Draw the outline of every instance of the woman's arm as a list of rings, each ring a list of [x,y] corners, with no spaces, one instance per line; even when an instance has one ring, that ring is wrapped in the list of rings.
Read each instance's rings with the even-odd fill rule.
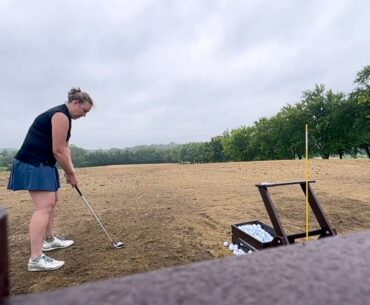
[[[64,171],[67,177],[67,181],[73,186],[77,185],[77,179],[71,157],[71,154],[68,142],[66,142],[66,139],[69,127],[69,121],[66,115],[60,112],[58,112],[53,115],[51,122],[52,122],[52,137],[53,153],[57,161]]]

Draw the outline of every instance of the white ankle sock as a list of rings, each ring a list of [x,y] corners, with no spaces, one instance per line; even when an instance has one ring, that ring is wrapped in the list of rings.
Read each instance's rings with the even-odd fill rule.
[[[38,262],[40,260],[41,256],[40,254],[39,256],[33,259],[31,257],[32,262]]]

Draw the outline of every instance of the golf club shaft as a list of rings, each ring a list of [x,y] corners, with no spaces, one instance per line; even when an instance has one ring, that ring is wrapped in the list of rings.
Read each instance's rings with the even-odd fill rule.
[[[98,222],[105,233],[109,239],[112,243],[114,246],[114,243],[112,239],[103,225],[95,213],[86,199],[78,187],[79,186],[75,186],[76,189],[79,194],[85,203],[87,207],[88,207],[90,211]]]

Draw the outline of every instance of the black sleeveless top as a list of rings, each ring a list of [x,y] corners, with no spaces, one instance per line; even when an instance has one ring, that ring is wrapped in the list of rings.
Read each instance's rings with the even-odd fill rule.
[[[58,112],[64,113],[69,118],[69,127],[66,139],[67,143],[71,135],[71,117],[66,105],[64,104],[52,108],[36,117],[36,118],[29,129],[25,139],[20,149],[15,157],[18,160],[38,167],[42,163],[45,165],[54,166],[56,162],[53,152],[52,141],[52,125],[51,120],[54,114]]]

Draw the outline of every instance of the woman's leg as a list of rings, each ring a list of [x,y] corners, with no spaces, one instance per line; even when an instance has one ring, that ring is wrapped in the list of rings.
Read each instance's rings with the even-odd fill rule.
[[[54,228],[54,223],[55,215],[56,205],[58,201],[59,195],[59,191],[57,191],[53,194],[55,194],[55,202],[53,206],[50,214],[48,223],[45,234],[45,238],[49,238],[54,236],[55,235]]]
[[[50,217],[55,206],[56,200],[56,192],[38,191],[29,191],[35,208],[34,212],[31,218],[29,229],[31,246],[31,258],[34,259],[42,254],[42,247],[45,234],[48,227]]]

